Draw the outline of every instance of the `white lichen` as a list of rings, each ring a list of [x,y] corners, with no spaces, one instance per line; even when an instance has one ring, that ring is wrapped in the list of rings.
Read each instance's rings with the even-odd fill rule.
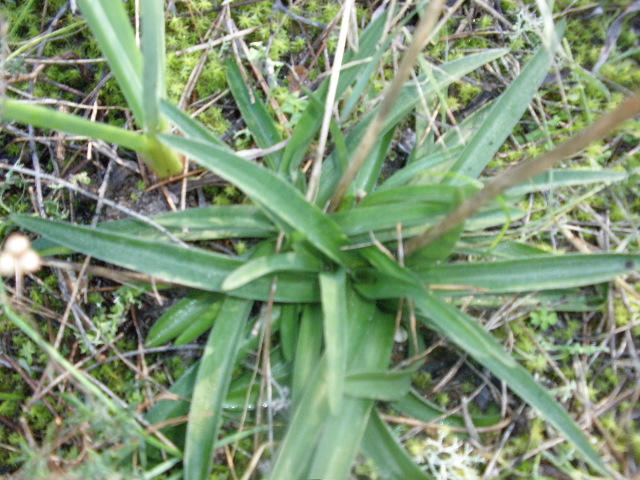
[[[425,471],[437,480],[471,480],[480,478],[479,467],[484,463],[484,459],[479,455],[475,454],[473,446],[457,436],[451,434],[444,430],[440,430],[436,438],[426,437],[422,439],[413,439],[408,448],[415,461],[420,464]]]

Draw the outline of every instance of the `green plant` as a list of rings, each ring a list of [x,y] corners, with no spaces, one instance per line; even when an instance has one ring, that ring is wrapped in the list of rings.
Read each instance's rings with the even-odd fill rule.
[[[284,149],[271,149],[283,140],[280,130],[259,97],[246,86],[235,62],[227,63],[228,83],[254,141],[265,151],[264,166],[243,158],[184,112],[155,95],[133,108],[138,113],[157,109],[182,132],[183,137],[160,134],[156,129],[148,137],[104,126],[83,130],[65,116],[59,127],[147,152],[149,138],[171,152],[178,152],[237,186],[253,203],[200,208],[154,217],[154,226],[131,220],[105,223],[97,229],[14,214],[13,221],[62,247],[194,289],[156,322],[148,337],[149,346],[173,340],[181,344],[210,329],[204,356],[172,388],[178,399],[160,401],[146,417],[154,425],[189,414],[186,430],[167,427],[161,440],[140,436],[161,445],[174,460],[182,459],[187,480],[209,478],[214,449],[237,439],[232,434],[219,437],[223,415],[265,404],[269,415],[268,440],[279,440],[270,474],[272,479],[347,478],[359,449],[372,461],[381,476],[395,478],[429,478],[407,455],[378,412],[378,401],[392,402],[395,409],[427,422],[443,413],[411,391],[411,379],[419,364],[403,369],[389,368],[397,317],[409,325],[413,314],[422,324],[441,333],[504,382],[572,443],[578,454],[602,474],[607,468],[585,436],[548,392],[472,317],[456,307],[456,295],[475,293],[478,297],[536,291],[546,309],[559,294],[568,302],[582,299],[577,287],[599,283],[638,269],[639,254],[556,255],[505,238],[499,228],[523,214],[516,206],[524,193],[621,177],[618,172],[561,170],[541,174],[560,156],[568,156],[584,145],[570,142],[537,161],[488,181],[477,179],[521,117],[551,65],[552,53],[541,47],[512,85],[492,105],[474,117],[467,142],[456,132],[445,135],[443,143],[417,142],[408,165],[381,182],[381,171],[398,125],[417,107],[435,100],[449,84],[507,51],[486,51],[422,70],[416,81],[404,84],[437,15],[435,0],[420,25],[396,79],[377,108],[358,119],[349,131],[341,129],[351,118],[392,35],[385,31],[387,15],[381,15],[363,32],[358,52],[349,52],[341,62],[344,37],[340,38],[333,72],[343,63],[351,66],[308,94],[309,101]],[[214,253],[184,242],[225,238],[259,238],[246,254],[236,257]],[[259,344],[262,354],[261,379],[266,393],[260,397],[251,378],[233,375]],[[50,127],[41,110],[8,100],[6,117]],[[52,349],[18,316],[10,318],[84,385],[88,381]],[[637,96],[620,118],[607,117],[588,133],[600,135],[638,110]],[[308,179],[302,172],[302,162],[319,135],[318,155]],[[277,403],[290,403],[291,417],[283,429],[273,422]],[[146,62],[144,72],[134,78],[157,77],[160,60]],[[342,107],[338,121],[325,114],[340,99]],[[323,151],[329,132],[335,148],[325,159]],[[115,404],[88,387],[110,409],[121,411]],[[477,255],[477,262],[457,261],[457,256]],[[104,31],[114,26],[115,19],[106,15]],[[82,1],[82,9],[107,3]],[[95,34],[103,49],[109,42]],[[42,253],[52,245],[40,241]],[[256,301],[265,307],[253,314]],[[116,50],[131,47],[116,43]],[[464,422],[454,415],[450,422]]]
[[[158,176],[165,177],[183,172],[182,162],[176,153],[159,142],[157,135],[167,129],[167,124],[160,112],[159,103],[166,96],[165,73],[164,25],[164,8],[162,3],[151,0],[142,3],[143,15],[141,49],[136,46],[135,36],[132,28],[120,28],[120,25],[130,25],[124,6],[119,1],[112,5],[90,0],[79,0],[78,3],[105,56],[131,111],[143,132],[139,133],[107,124],[94,122],[79,116],[70,115],[30,103],[3,98],[3,117],[44,128],[54,128],[66,132],[117,143],[138,152]],[[10,61],[19,52],[15,52],[5,60]]]

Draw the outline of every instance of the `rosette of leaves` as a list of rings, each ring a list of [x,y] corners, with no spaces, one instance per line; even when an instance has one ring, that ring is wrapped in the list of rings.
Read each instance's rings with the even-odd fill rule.
[[[361,35],[358,52],[348,52],[343,62],[348,65],[330,89],[330,79],[308,95],[309,101],[284,149],[271,149],[285,140],[259,96],[246,85],[235,63],[227,63],[229,86],[257,146],[269,150],[262,163],[243,158],[186,113],[166,102],[158,102],[160,111],[182,135],[156,134],[163,147],[182,154],[240,189],[250,201],[241,205],[193,208],[152,218],[163,230],[134,219],[105,223],[95,228],[19,215],[12,217],[17,224],[44,237],[36,246],[44,256],[53,245],[58,253],[79,252],[192,290],[154,324],[147,344],[184,343],[209,330],[204,356],[171,388],[179,400],[161,400],[146,417],[152,423],[167,422],[188,414],[186,428],[166,427],[163,435],[179,447],[187,480],[209,478],[215,449],[239,437],[221,435],[222,417],[246,408],[273,408],[276,399],[288,401],[290,415],[270,428],[273,456],[269,479],[347,479],[359,451],[372,460],[382,478],[429,478],[409,457],[378,412],[381,402],[391,402],[397,410],[427,422],[443,413],[419,397],[410,387],[417,364],[404,369],[390,368],[397,319],[407,323],[411,311],[419,323],[442,334],[507,385],[573,445],[581,457],[599,473],[607,470],[591,442],[552,396],[476,320],[456,306],[456,295],[473,292],[478,302],[501,295],[536,292],[536,300],[551,310],[556,299],[587,305],[576,287],[598,284],[638,268],[640,254],[557,255],[501,238],[500,227],[523,215],[517,205],[523,194],[536,190],[624,178],[625,173],[555,170],[505,192],[499,201],[488,202],[470,218],[451,225],[428,243],[420,241],[424,232],[483,188],[482,172],[520,119],[552,64],[553,53],[541,47],[502,95],[439,143],[417,142],[406,166],[384,179],[381,174],[398,125],[450,84],[507,51],[484,51],[434,67],[403,83],[389,111],[382,116],[379,105],[363,115],[347,130],[347,125],[388,45],[387,14],[374,19]],[[331,120],[330,131],[334,149],[322,162],[315,194],[307,197],[307,178],[301,168],[322,127],[325,104],[329,94],[342,104],[341,118]],[[185,242],[251,238],[249,252],[240,256],[223,255]],[[258,377],[233,375],[260,343],[266,353]],[[375,122],[380,128],[353,179],[344,176]],[[267,396],[259,396],[256,383],[265,380]],[[482,259],[471,262],[456,260],[471,253]],[[346,177],[349,181],[343,194],[335,194]]]

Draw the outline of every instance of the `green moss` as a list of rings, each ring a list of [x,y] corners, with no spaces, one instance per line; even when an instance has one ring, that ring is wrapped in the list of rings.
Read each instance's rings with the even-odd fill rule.
[[[427,372],[423,372],[419,371],[413,376],[412,380],[415,387],[421,390],[426,390],[432,382],[432,375]]]

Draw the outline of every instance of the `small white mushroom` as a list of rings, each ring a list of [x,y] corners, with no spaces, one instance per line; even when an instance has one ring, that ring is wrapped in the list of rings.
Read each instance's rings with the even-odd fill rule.
[[[7,239],[4,246],[4,252],[11,254],[16,257],[20,255],[30,249],[30,240],[25,236],[21,234],[17,233],[12,233]]]
[[[9,236],[5,242],[3,251],[0,254],[0,276],[11,276],[17,273],[33,273],[37,271],[41,268],[41,259],[37,252],[31,248],[30,240],[22,234],[14,233]]]
[[[11,254],[5,251],[0,253],[0,276],[10,276],[14,275],[15,271],[15,257]]]
[[[37,271],[41,268],[41,259],[37,252],[36,253],[33,249],[29,249],[23,253],[18,259],[20,266],[21,271],[28,273],[33,273]]]
[[[408,338],[408,334],[406,330],[401,326],[399,326],[396,331],[394,337],[394,341],[397,343],[402,343],[406,342]]]

